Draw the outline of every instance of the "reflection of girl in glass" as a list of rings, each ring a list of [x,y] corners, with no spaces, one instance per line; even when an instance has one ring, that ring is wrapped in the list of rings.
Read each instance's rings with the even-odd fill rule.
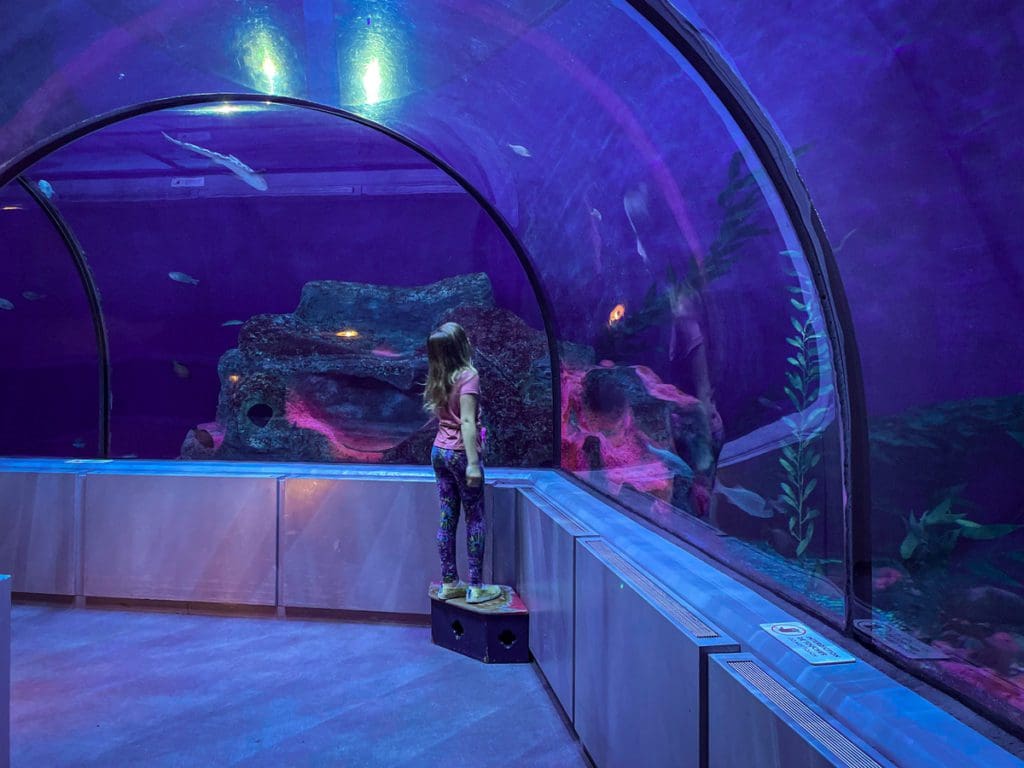
[[[441,511],[437,540],[442,569],[442,583],[437,595],[442,600],[465,596],[468,603],[482,603],[502,596],[500,586],[482,584],[482,569],[485,541],[482,453],[482,433],[479,425],[480,413],[479,403],[480,389],[479,376],[472,363],[472,349],[464,329],[456,323],[445,323],[430,335],[427,342],[429,369],[424,395],[424,408],[439,419],[438,431],[432,448],[431,461],[437,481]],[[461,505],[465,509],[469,566],[468,585],[459,580],[455,558],[455,538]]]

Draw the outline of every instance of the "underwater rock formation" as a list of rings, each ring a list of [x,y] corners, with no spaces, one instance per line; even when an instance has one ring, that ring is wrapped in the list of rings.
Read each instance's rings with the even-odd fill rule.
[[[512,313],[494,306],[490,282],[484,273],[457,276],[421,287],[398,287],[320,280],[304,285],[298,309],[290,315],[256,315],[241,326],[238,347],[223,354],[217,367],[221,385],[215,422],[199,425],[187,435],[181,450],[182,458],[253,459],[385,463],[427,463],[436,425],[421,409],[422,386],[427,370],[425,339],[430,330],[449,319],[463,324],[476,350],[475,361],[484,384],[483,418],[488,434],[485,456],[488,463],[515,466],[542,465],[551,461],[551,376],[546,337]]]
[[[692,396],[663,381],[646,366],[617,366],[604,360],[600,365],[562,366],[562,466],[571,471],[589,472],[589,479],[617,497],[625,485],[671,503],[675,507],[701,516],[707,512],[723,437],[721,421],[716,411]]]

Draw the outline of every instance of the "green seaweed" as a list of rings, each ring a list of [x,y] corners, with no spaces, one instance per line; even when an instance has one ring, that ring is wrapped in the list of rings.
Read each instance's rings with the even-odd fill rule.
[[[933,565],[945,563],[961,539],[978,540],[991,540],[1001,538],[1018,530],[1024,526],[1011,524],[981,524],[968,518],[968,511],[963,509],[967,504],[962,496],[965,486],[959,485],[948,489],[941,501],[918,516],[911,511],[905,521],[907,532],[899,548],[901,558],[909,565]]]
[[[789,317],[795,335],[786,337],[786,343],[794,350],[787,360],[785,395],[795,411],[781,420],[791,431],[794,440],[782,448],[778,460],[785,478],[780,484],[781,495],[779,501],[788,518],[788,532],[796,542],[796,556],[802,557],[813,539],[816,519],[821,515],[821,509],[813,503],[813,494],[819,483],[812,475],[823,457],[819,444],[822,438],[822,424],[826,409],[820,406],[812,407],[819,397],[831,390],[831,384],[821,382],[830,369],[829,361],[820,352],[822,317],[814,300],[813,286],[809,277],[789,269],[788,273],[797,279],[797,284],[789,286],[790,304],[796,312]],[[784,251],[783,255],[792,256],[794,252]]]

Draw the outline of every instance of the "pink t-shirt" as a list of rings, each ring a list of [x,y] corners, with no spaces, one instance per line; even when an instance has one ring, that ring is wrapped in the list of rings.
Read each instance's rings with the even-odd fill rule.
[[[480,389],[479,374],[467,369],[459,377],[454,384],[447,403],[441,406],[438,411],[439,426],[434,445],[444,449],[465,450],[461,432],[461,412],[460,399],[463,394],[474,394],[478,396],[477,415],[477,425],[479,431],[481,408],[479,403]]]

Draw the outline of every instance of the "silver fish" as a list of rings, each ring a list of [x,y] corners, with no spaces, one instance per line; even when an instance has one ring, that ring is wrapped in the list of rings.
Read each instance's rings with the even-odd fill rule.
[[[836,255],[841,251],[850,237],[859,230],[855,228],[848,232],[843,237],[838,245],[833,251]]]
[[[38,293],[34,291],[27,290],[22,292],[22,297],[29,301],[38,301],[46,298],[46,294]]]
[[[180,283],[192,285],[199,285],[199,280],[185,273],[176,271],[168,272],[168,277],[173,280]]]
[[[532,157],[530,151],[525,147],[521,145],[515,144],[507,144],[508,147],[516,154],[521,157],[528,158]]]
[[[250,186],[259,191],[265,191],[269,188],[266,180],[247,165],[233,155],[227,155],[187,142],[175,139],[164,132],[163,136],[169,141],[174,144],[208,159],[232,172]]]
[[[690,465],[673,452],[653,446],[649,442],[646,446],[649,451],[663,461],[670,470],[675,474],[687,479],[694,479],[694,472]]]
[[[86,444],[84,440],[79,438],[72,441],[72,446],[77,449],[81,449],[85,448]]]
[[[0,309],[9,311],[14,309],[14,304],[8,300],[0,297]]]
[[[776,513],[772,505],[763,497],[756,493],[741,487],[729,487],[715,480],[713,492],[722,495],[729,503],[754,517],[763,518],[770,518]],[[658,448],[648,443],[646,446],[649,451],[663,461],[674,474],[689,480],[694,479],[694,473],[690,465],[678,456],[670,451]]]
[[[55,191],[52,185],[48,181],[41,179],[37,182],[37,186],[44,196],[48,199],[53,199],[55,195]]]
[[[722,495],[729,503],[754,517],[763,518],[770,518],[774,516],[775,511],[770,503],[765,498],[754,492],[739,486],[735,487],[726,486],[716,481],[714,491]]]
[[[177,361],[172,361],[172,365],[175,375],[182,379],[186,379],[190,377],[190,371],[188,367]]]
[[[244,322],[240,320],[229,320],[222,323],[222,327],[241,326]]]
[[[649,261],[648,255],[642,243],[636,221],[642,221],[647,218],[648,212],[645,185],[640,185],[635,189],[627,191],[623,198],[623,206],[636,240],[636,251],[646,265]]]

